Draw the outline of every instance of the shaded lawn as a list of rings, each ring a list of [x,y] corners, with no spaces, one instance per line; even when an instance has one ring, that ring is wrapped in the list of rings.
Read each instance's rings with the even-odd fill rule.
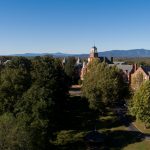
[[[131,144],[143,141],[144,137],[141,133],[140,135],[139,132],[129,131],[117,130],[113,130],[115,131],[111,131],[109,132],[108,130],[108,133],[106,133],[108,140],[107,139],[108,143],[107,144],[110,149],[120,150],[125,147],[129,145],[130,144]]]
[[[62,130],[82,130],[86,131],[98,129],[103,129],[107,128],[107,129],[115,127],[118,127],[123,125],[116,115],[111,109],[107,108],[107,113],[103,117],[100,113],[93,110],[89,109],[88,103],[86,99],[82,98],[79,96],[71,96],[69,100],[68,99],[65,112],[65,116],[62,121]]]
[[[115,130],[107,131],[103,132],[106,138],[106,142],[102,144],[94,144],[94,146],[96,149],[97,150],[122,150],[123,148],[127,148],[124,150],[128,150],[128,146],[129,148],[129,149],[133,147],[142,146],[144,141],[143,140],[143,136],[138,133],[139,132],[125,131],[121,130],[117,130],[113,129]],[[87,143],[81,138],[83,133],[78,133],[75,131],[66,131],[62,134],[63,133],[59,133],[56,143],[56,149],[61,150],[87,150],[88,147],[93,147],[93,145]],[[141,144],[138,144],[138,142],[141,142]],[[143,147],[147,147],[147,144],[146,146]]]
[[[98,129],[109,129],[118,127],[123,126],[122,122],[121,122],[115,113],[111,111],[110,111],[104,116],[99,116],[99,118],[97,120],[97,126],[96,124],[97,128]]]
[[[84,138],[88,132],[93,131],[95,128],[106,136],[106,142],[100,145],[101,146],[97,145],[97,150],[102,150],[106,149],[111,150],[120,150],[131,144],[137,144],[137,142],[141,142],[143,140],[143,136],[137,132],[127,131],[126,128],[120,121],[116,116],[116,114],[110,111],[107,115],[103,116],[94,111],[89,109],[87,100],[83,99],[79,96],[74,96],[69,99],[66,106],[65,115],[61,122],[61,127],[60,132],[57,132],[55,141],[53,141],[54,146],[56,147],[52,149],[63,150],[87,150],[87,143],[85,143]]]
[[[134,143],[129,145],[122,149],[125,150],[150,150],[150,141],[147,141],[145,140],[140,142]]]
[[[98,118],[98,113],[90,109],[89,109],[87,100],[84,99],[79,96],[73,96],[75,97],[70,97],[70,98],[67,103],[65,113],[65,117],[63,118],[62,125],[62,130],[94,130],[95,126],[96,119]]]

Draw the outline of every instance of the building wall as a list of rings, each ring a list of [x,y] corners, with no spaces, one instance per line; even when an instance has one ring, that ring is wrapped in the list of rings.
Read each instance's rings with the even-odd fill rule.
[[[144,70],[140,67],[132,74],[131,75],[131,88],[135,90],[138,89],[143,82],[150,79],[149,75],[146,74]]]

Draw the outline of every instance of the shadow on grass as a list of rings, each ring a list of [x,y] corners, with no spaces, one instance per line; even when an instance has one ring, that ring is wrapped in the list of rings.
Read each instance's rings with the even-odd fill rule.
[[[112,149],[120,150],[130,144],[132,144],[142,141],[144,139],[144,135],[138,132],[132,131],[126,131],[119,130],[115,131],[108,131],[110,132],[106,133],[107,139],[107,148]]]
[[[58,143],[54,149],[61,150],[90,150],[92,145],[93,150],[120,150],[127,146],[127,145],[136,143],[141,141],[144,139],[144,135],[143,135],[138,132],[129,131],[121,130],[116,130],[112,131],[108,129],[115,127],[118,127],[124,124],[125,122],[128,126],[129,121],[130,123],[130,118],[128,121],[125,116],[120,115],[120,118],[116,117],[116,114],[112,113],[110,113],[106,116],[100,117],[98,113],[90,109],[89,109],[87,100],[84,99],[79,96],[73,96],[75,97],[70,97],[66,106],[65,113],[64,117],[63,117],[61,122],[62,122],[60,130],[65,130],[67,131],[63,132],[60,131],[59,136],[57,136],[57,143]],[[104,134],[106,138],[104,143],[98,144],[95,143],[91,145],[84,140],[84,138],[77,138],[77,134],[79,137],[79,132],[81,132],[85,133],[89,131],[93,131],[95,128],[100,129],[106,128],[109,130],[104,130],[103,133]],[[69,131],[69,130],[73,130],[74,131]],[[78,139],[80,140],[75,140]]]
[[[124,131],[119,130],[115,131],[107,131],[107,133],[104,133],[105,137],[105,142],[101,143],[88,143],[83,140],[81,141],[75,141],[71,143],[67,143],[64,145],[57,145],[55,148],[58,150],[90,150],[120,150],[124,148],[130,144],[135,144],[139,142],[143,141],[144,137],[141,133],[140,135],[139,132],[128,131]]]
[[[98,113],[90,109],[89,109],[87,100],[84,99],[79,96],[73,96],[75,97],[70,97],[70,99],[68,100],[65,112],[65,115],[62,122],[63,122],[62,126],[65,130],[69,129],[74,130],[93,130],[95,126],[95,121],[98,117]]]
[[[111,110],[111,112],[110,110],[111,114],[109,113],[105,116],[101,116],[99,120],[99,127],[102,128],[108,128],[106,129],[122,126],[122,125],[127,127],[131,126],[130,125],[135,119],[133,116],[129,115],[126,114],[126,110],[125,113],[123,108],[121,111],[122,112],[117,113],[116,110],[114,111]]]
[[[104,129],[108,128],[107,129],[118,127],[123,125],[123,124],[118,117],[114,114],[114,115],[105,116],[101,116],[99,120],[97,120],[96,128],[99,129],[101,129],[106,128]]]
[[[90,109],[89,108],[88,103],[86,99],[82,98],[79,96],[73,96],[72,98],[71,96],[69,100],[68,100],[65,112],[65,114],[62,121],[63,124],[61,125],[63,130],[69,130],[67,129],[74,130],[88,130],[100,129],[107,128],[107,129],[115,127],[119,127],[119,126],[123,125],[123,121],[122,123],[115,113],[112,113],[110,110],[110,113],[105,116],[99,116],[101,115],[97,112]]]
[[[131,144],[135,144],[139,142],[143,141],[144,137],[144,135],[143,135],[138,132],[128,131],[117,130],[115,131],[107,131],[107,133],[105,133],[106,138],[104,143],[101,143],[97,144],[99,143],[95,144],[97,143],[88,144],[87,147],[89,147],[89,150],[93,149],[96,150],[121,150],[127,146]]]

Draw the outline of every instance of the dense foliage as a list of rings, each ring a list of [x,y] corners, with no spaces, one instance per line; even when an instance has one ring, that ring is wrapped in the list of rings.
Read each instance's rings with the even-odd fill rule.
[[[63,114],[64,105],[68,94],[68,87],[66,74],[64,73],[61,62],[59,60],[49,57],[37,57],[31,60],[22,57],[18,57],[13,59],[2,69],[0,79],[0,112],[1,114],[0,125],[1,127],[6,118],[11,125],[12,117],[13,117],[14,123],[12,123],[12,127],[10,129],[16,128],[15,120],[19,121],[20,123],[24,125],[24,129],[26,129],[25,133],[30,136],[30,147],[25,149],[33,149],[40,150],[44,149],[44,150],[49,148],[49,141],[51,136],[53,132],[59,128],[61,119]],[[12,114],[6,116],[2,117],[6,113]],[[19,140],[17,145],[21,144]],[[15,149],[21,149],[20,147]]]
[[[103,63],[99,63],[99,61],[98,60],[94,60],[88,67],[88,71],[84,78],[82,90],[83,92],[83,96],[85,96],[88,100],[91,108],[98,110],[100,110],[104,109],[104,106],[111,106],[119,100],[121,101],[124,97],[126,94],[127,96],[128,89],[126,85],[123,80],[120,70],[119,70],[115,67],[109,67],[107,64]]]
[[[31,149],[30,136],[26,129],[24,125],[10,113],[4,113],[4,114],[0,116],[0,148],[2,150],[18,150],[22,149],[26,150]]]
[[[70,85],[75,84],[77,84],[80,78],[80,76],[78,75],[80,75],[79,71],[80,71],[82,66],[81,65],[77,65],[76,62],[77,61],[75,57],[69,57],[65,59],[67,60],[66,61],[64,65],[64,70],[68,77],[69,77],[70,81]]]
[[[146,126],[150,126],[150,110],[149,112],[150,108],[150,81],[145,81],[147,82],[144,82],[141,86],[135,93],[130,104],[130,105],[129,109],[131,114],[135,116],[136,118],[137,119],[143,122],[143,124],[144,122]]]

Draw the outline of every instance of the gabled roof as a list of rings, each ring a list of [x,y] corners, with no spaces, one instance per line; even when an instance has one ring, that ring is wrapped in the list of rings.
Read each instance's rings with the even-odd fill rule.
[[[100,61],[102,62],[106,62],[108,64],[112,64],[111,60],[110,60],[106,57],[99,57]]]
[[[141,67],[146,74],[150,76],[150,66],[141,66]]]
[[[111,64],[108,66],[115,66],[120,69],[126,72],[127,70],[128,72],[129,73],[132,71],[133,67],[133,65],[129,65],[121,64]]]
[[[116,65],[122,64],[120,65],[127,64],[124,62],[118,62],[120,61],[116,62],[118,61],[114,62],[116,61],[112,62]]]

